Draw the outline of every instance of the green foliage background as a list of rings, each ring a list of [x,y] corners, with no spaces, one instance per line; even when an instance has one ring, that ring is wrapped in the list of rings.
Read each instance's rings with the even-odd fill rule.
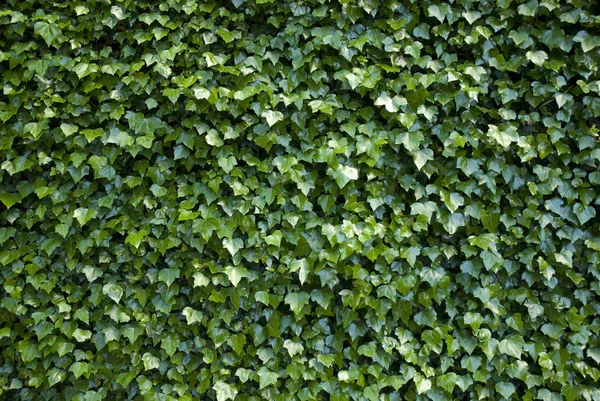
[[[385,400],[600,400],[600,234],[597,210],[600,200],[598,125],[600,114],[600,8],[595,1],[430,1],[117,0],[4,0],[0,6],[0,400]]]

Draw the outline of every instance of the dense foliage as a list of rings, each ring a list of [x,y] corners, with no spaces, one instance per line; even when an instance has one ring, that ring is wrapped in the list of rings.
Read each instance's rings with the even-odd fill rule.
[[[600,201],[600,75],[600,7],[590,0],[475,1],[276,0],[3,0],[0,11],[0,400],[333,400],[600,400],[600,223],[596,216]]]

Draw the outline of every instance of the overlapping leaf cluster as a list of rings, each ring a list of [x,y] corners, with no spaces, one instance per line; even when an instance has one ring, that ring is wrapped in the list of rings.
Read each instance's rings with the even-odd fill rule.
[[[403,400],[503,399],[563,401],[600,400],[600,227],[599,223],[600,21],[596,2],[580,0],[390,1],[148,0],[4,0],[0,8],[0,399],[10,400]]]

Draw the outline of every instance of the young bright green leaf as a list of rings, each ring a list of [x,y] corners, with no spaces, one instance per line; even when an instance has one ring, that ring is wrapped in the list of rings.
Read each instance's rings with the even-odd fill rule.
[[[223,381],[219,380],[220,381],[216,381],[212,387],[216,393],[217,401],[235,400],[238,393],[238,390],[234,386],[227,383]]]
[[[333,177],[339,188],[343,188],[351,181],[358,180],[359,174],[357,169],[353,167],[340,164],[334,169],[328,167],[327,174]]]

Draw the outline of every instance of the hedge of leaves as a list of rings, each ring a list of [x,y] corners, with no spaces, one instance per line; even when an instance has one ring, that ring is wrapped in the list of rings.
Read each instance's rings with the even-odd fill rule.
[[[459,0],[448,2],[377,0],[167,0],[3,0],[0,9],[0,400],[334,400],[600,400],[600,170],[600,74],[600,7],[590,0]]]

